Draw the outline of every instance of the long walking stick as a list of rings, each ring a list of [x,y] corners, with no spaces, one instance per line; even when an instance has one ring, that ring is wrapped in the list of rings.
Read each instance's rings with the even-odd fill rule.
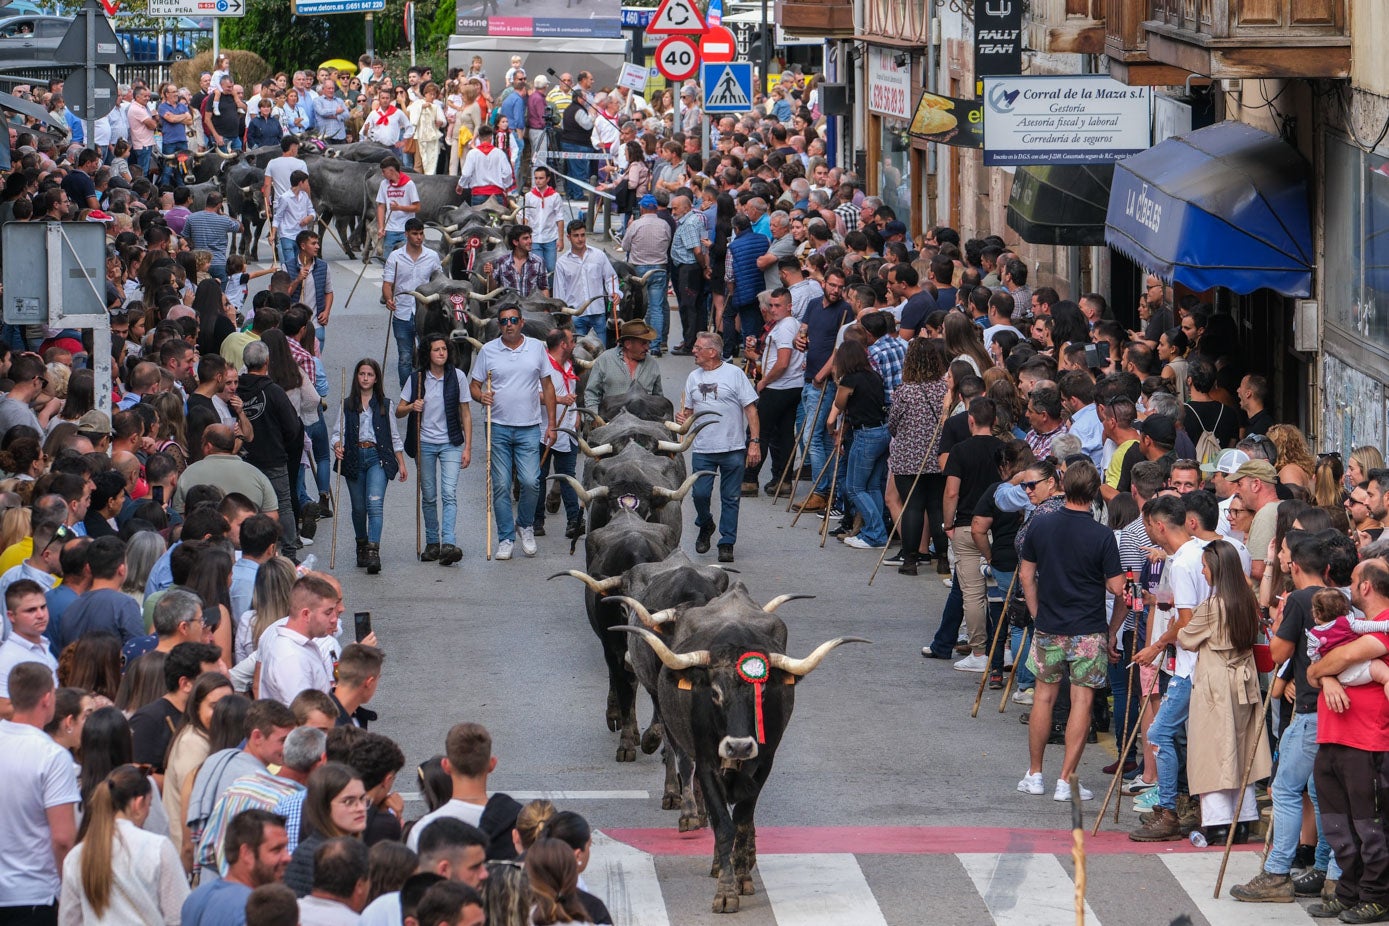
[[[993,662],[1004,628],[1008,624],[1007,617],[1009,605],[1017,582],[1018,570],[1014,570],[1013,575],[1005,595],[1002,614],[999,619],[989,651],[988,666],[982,676],[974,704],[971,713],[971,718],[977,718],[983,695]],[[1014,666],[1016,666],[1017,654],[1014,654]]]
[[[342,520],[340,505],[340,492],[343,466],[342,461],[338,461],[337,473],[334,485],[332,502],[335,516],[330,558],[330,569],[335,569],[336,552],[338,543],[339,526]],[[346,398],[346,370],[344,366],[341,370],[341,378],[340,401]],[[344,455],[347,449],[344,445]]]
[[[801,434],[797,436],[795,447],[799,447],[802,439],[805,435],[807,428],[812,428],[810,436],[802,453],[801,467],[805,465],[805,458],[809,453],[809,445],[814,439],[813,425],[817,421],[827,388],[822,389],[814,411],[814,415],[805,419],[802,424]],[[796,477],[792,484],[786,510],[789,512],[793,506],[800,479],[800,466],[796,472]],[[811,486],[811,494],[813,494],[818,481]]]
[[[344,306],[350,304],[357,288],[364,276],[365,271],[370,265],[372,250],[374,243],[374,239],[369,238],[367,242],[362,263],[362,267],[346,300]]]
[[[1258,745],[1264,729],[1274,685],[1270,684],[1263,700],[1255,734],[1251,741],[1250,755],[1242,776],[1222,860],[1214,890],[1214,898],[1219,898],[1227,865],[1237,828],[1244,798],[1253,765],[1258,755]]]
[[[1077,926],[1084,926],[1085,916],[1084,912],[1087,875],[1082,809],[1081,802],[1082,798],[1077,775],[1073,773],[1069,780],[1072,798],[1072,855],[1075,874],[1075,886],[1074,901]]]
[[[868,582],[871,586],[886,557],[894,536],[898,534],[901,523],[917,485],[931,459],[931,451],[936,445],[937,438],[949,413],[948,395],[943,401],[942,413],[931,436],[926,443],[926,451],[919,469],[910,486],[907,494],[902,501],[902,507],[894,521],[888,537]],[[919,543],[919,538],[913,538],[912,543]]]
[[[825,464],[816,476],[816,485],[833,463],[839,459],[840,451],[837,447],[835,451],[827,460]],[[794,527],[798,521],[800,516],[805,512],[804,508],[797,512],[790,525]],[[834,469],[837,475],[837,464]]]
[[[486,544],[486,558],[489,562],[492,558],[493,508],[492,447],[492,406],[490,402],[485,406],[486,474],[486,530],[485,534]],[[486,386],[490,397],[492,390],[492,375],[489,371],[486,380]]]
[[[423,410],[416,417],[415,425],[416,433],[416,454],[417,474],[415,492],[415,545],[417,562],[421,554],[422,548],[421,528],[422,506],[422,485],[423,481],[422,466],[424,457],[421,446],[421,433]],[[418,377],[418,400],[424,402],[425,374],[422,370]]]
[[[1019,666],[1026,657],[1026,654],[1014,653],[1014,661],[1007,680],[1004,687],[998,710],[999,713],[1005,713],[1008,699],[1017,675]],[[1024,638],[1027,634],[1024,630]]]
[[[1147,691],[1143,693],[1140,705],[1140,715],[1129,732],[1122,749],[1119,754],[1119,759],[1114,774],[1099,812],[1095,818],[1095,825],[1091,835],[1096,835],[1107,810],[1108,806],[1123,775],[1123,758],[1132,748],[1141,725],[1142,709],[1156,689],[1161,674],[1159,670],[1155,673]]]
[[[806,417],[795,435],[792,447],[775,488],[771,504],[774,508],[779,502],[780,493],[786,482],[786,478],[795,463],[805,430],[811,419]],[[797,474],[796,482],[791,485],[791,498],[794,499],[796,484],[799,480],[799,466],[796,466]],[[804,464],[803,457],[800,464]]]
[[[825,546],[829,530],[829,510],[833,505],[836,490],[838,465],[842,449],[837,448],[829,460],[834,463],[826,506],[825,514],[820,531],[820,548]]]

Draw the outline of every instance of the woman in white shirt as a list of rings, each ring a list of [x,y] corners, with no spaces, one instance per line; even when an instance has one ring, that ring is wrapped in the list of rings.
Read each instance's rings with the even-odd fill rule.
[[[136,766],[126,765],[115,769],[96,789],[88,805],[81,842],[65,857],[59,919],[61,926],[95,926],[99,924],[164,924],[174,926],[180,922],[182,905],[190,891],[176,850],[169,838],[140,829],[150,812],[155,793],[147,777]]]
[[[337,467],[347,482],[357,545],[357,566],[367,568],[369,575],[380,572],[379,546],[383,525],[384,495],[389,482],[393,477],[404,483],[408,477],[403,443],[383,389],[381,368],[374,358],[358,360],[353,379],[356,388],[344,398],[330,440]]]
[[[439,87],[431,81],[424,85],[421,98],[409,105],[408,116],[414,128],[414,136],[417,146],[416,161],[419,170],[426,174],[436,174],[441,140],[448,124],[439,101]]]

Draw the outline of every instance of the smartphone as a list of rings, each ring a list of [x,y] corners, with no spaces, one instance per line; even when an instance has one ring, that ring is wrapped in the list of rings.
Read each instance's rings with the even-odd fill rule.
[[[354,612],[354,622],[355,638],[357,642],[361,642],[372,633],[371,611]]]
[[[1087,366],[1092,369],[1102,369],[1108,366],[1109,362],[1110,346],[1108,340],[1097,343],[1088,344],[1084,347]]]
[[[160,485],[155,485],[151,487],[152,499],[161,505],[165,503],[164,491],[164,487]]]

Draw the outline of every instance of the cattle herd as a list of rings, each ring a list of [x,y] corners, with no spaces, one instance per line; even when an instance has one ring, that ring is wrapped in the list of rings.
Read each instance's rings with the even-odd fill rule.
[[[616,761],[635,761],[637,748],[650,755],[664,744],[665,775],[662,808],[678,809],[681,832],[712,824],[716,846],[711,876],[717,878],[714,912],[737,912],[741,895],[753,893],[751,872],[756,860],[754,810],[793,710],[795,684],[816,668],[833,648],[860,638],[842,637],[825,642],[803,660],[787,656],[787,628],[776,609],[801,595],[783,595],[760,605],[726,568],[696,563],[680,549],[683,499],[702,473],[687,474],[682,456],[702,426],[713,423],[698,416],[677,425],[669,399],[634,392],[606,398],[601,408],[589,411],[589,435],[575,435],[587,459],[581,481],[568,476],[587,512],[586,569],[556,573],[583,581],[586,613],[602,647],[610,678],[605,722],[619,737]],[[635,709],[638,683],[652,697],[652,724],[640,736]]]

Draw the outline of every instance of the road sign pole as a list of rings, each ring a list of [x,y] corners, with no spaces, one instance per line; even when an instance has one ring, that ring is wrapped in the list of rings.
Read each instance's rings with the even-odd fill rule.
[[[213,27],[212,65],[215,70],[220,54],[220,18],[213,18]]]
[[[762,71],[760,79],[764,96],[768,91],[768,83],[771,55],[771,37],[768,33],[768,0],[761,0],[761,57]],[[754,84],[754,101],[756,94],[756,84]]]
[[[374,34],[374,13],[369,11],[365,13],[365,31],[366,53],[374,58],[375,57]]]
[[[87,27],[85,64],[87,80],[86,81],[84,107],[85,142],[88,147],[94,146],[94,132],[96,117],[95,107],[96,73],[97,69],[96,62],[96,3],[89,0],[84,9]]]

